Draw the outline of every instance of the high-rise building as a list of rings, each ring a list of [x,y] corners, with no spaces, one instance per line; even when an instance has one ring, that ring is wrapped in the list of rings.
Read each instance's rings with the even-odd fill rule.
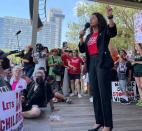
[[[0,18],[0,48],[5,49],[20,49],[18,48],[22,49],[26,46],[25,45],[29,44],[31,40],[31,30],[32,28],[30,24],[30,21],[26,19],[21,18],[9,17],[3,17],[5,18]],[[16,34],[20,29],[21,31],[22,32],[18,35],[19,39],[17,41],[17,37]]]
[[[31,43],[32,27],[30,21],[31,20],[21,18],[11,17],[0,17],[0,48],[3,49],[11,49],[9,50],[18,49],[23,49],[25,46],[30,44]],[[48,21],[45,21],[43,28],[38,32],[37,37],[37,41],[38,43],[42,43],[43,45],[48,47],[50,49],[58,47],[60,47],[61,43],[61,42],[62,22],[65,16],[64,16],[62,11],[60,10],[55,9],[51,9],[49,10],[49,14],[47,20]],[[16,34],[20,29],[21,31],[21,32],[18,36],[18,40]]]
[[[50,26],[52,30],[51,29],[51,33],[53,37],[51,37],[51,45],[53,43],[54,44],[55,42],[55,47],[61,47],[61,39],[62,25],[62,20],[63,20],[65,16],[64,16],[62,11],[58,9],[51,9],[52,10],[49,10],[48,17],[47,21],[50,23]]]

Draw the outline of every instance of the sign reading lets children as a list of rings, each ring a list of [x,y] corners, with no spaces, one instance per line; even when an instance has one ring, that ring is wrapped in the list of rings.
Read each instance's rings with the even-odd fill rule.
[[[23,131],[23,125],[22,108],[21,101],[20,92],[10,91],[12,92],[7,92],[0,94],[0,131]]]
[[[120,102],[120,98],[125,94],[121,92],[123,91],[121,91],[119,86],[119,82],[112,82],[112,93],[113,101],[116,102]],[[133,80],[132,82],[130,82],[127,86],[128,95],[130,100],[132,101],[136,101],[136,84]]]

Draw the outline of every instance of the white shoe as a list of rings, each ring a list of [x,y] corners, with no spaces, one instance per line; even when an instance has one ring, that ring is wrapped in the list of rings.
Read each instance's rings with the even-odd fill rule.
[[[82,98],[81,94],[78,94],[78,98]]]
[[[89,99],[90,103],[93,103],[93,97],[90,97]]]
[[[75,96],[75,94],[73,93],[71,93],[70,96],[71,97]]]

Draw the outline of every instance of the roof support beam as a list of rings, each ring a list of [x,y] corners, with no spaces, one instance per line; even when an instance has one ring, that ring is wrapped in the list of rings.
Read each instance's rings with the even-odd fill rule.
[[[115,5],[128,7],[138,9],[142,9],[142,3],[136,2],[132,2],[128,0],[88,0],[90,1],[99,2],[109,4],[114,4]]]

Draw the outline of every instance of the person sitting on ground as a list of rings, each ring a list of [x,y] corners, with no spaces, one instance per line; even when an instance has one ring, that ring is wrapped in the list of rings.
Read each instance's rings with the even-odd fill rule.
[[[15,66],[12,71],[12,76],[10,80],[10,85],[12,86],[12,90],[20,91],[24,91],[22,90],[26,89],[27,85],[27,82],[22,78],[23,68],[20,66]]]
[[[40,107],[44,107],[46,106],[49,101],[50,103],[51,108],[52,112],[54,110],[54,106],[52,102],[53,94],[51,90],[51,88],[46,88],[50,86],[46,83],[48,82],[44,82],[45,76],[44,72],[41,70],[37,70],[34,75],[33,77],[33,81],[28,85],[27,89],[23,94],[23,105],[22,103],[23,111],[23,117],[26,118],[36,118],[40,117],[41,113],[41,111]]]
[[[69,104],[73,103],[72,102],[72,101],[69,97],[65,97],[59,90],[58,85],[54,77],[53,76],[49,76],[47,79],[47,81],[50,85],[53,93],[54,94],[54,98],[56,98],[53,100],[58,100],[58,99],[63,101]]]
[[[57,82],[56,81],[54,76],[49,76],[47,77],[46,75],[45,82],[46,80],[49,85],[48,89],[49,88],[51,88],[53,95],[54,93],[54,99],[53,97],[54,102],[58,102],[58,100],[61,100],[69,104],[73,103],[72,102],[72,101],[69,97],[65,97],[62,93],[62,91],[59,86]],[[46,73],[44,68],[40,67],[39,70],[41,70],[45,73]]]

